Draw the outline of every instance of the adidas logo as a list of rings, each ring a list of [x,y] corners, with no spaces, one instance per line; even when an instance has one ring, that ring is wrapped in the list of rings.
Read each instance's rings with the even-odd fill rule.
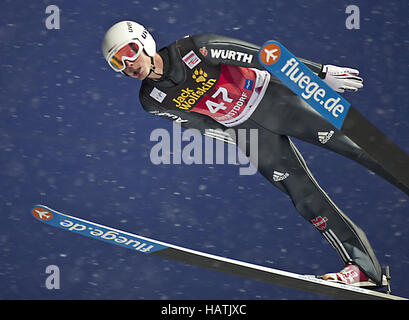
[[[334,132],[332,129],[330,132],[318,132],[318,137],[319,141],[323,144],[325,144],[329,141],[332,136],[333,136]]]
[[[282,181],[286,179],[289,175],[288,173],[283,173],[276,171],[274,171],[273,174],[273,180],[276,182]]]

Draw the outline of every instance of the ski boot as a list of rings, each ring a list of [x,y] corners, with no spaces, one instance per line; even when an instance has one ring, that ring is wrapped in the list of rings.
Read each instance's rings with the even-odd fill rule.
[[[359,268],[359,267],[353,264],[347,264],[340,272],[334,273],[329,273],[319,277],[324,280],[336,282],[353,286],[358,287],[369,288],[367,289],[376,288],[380,288],[385,287],[388,293],[390,293],[390,283],[389,266],[386,267],[386,275],[382,275],[382,285],[380,286],[372,280],[365,275]]]

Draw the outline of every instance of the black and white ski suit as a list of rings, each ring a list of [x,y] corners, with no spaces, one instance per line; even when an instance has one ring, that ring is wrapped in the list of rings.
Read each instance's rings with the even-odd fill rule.
[[[208,129],[218,130],[258,129],[258,158],[249,160],[257,164],[258,171],[275,186],[289,195],[298,212],[318,230],[337,251],[344,263],[355,263],[369,277],[377,283],[381,284],[382,274],[381,267],[363,231],[350,220],[322,189],[312,175],[300,153],[289,137],[294,137],[336,152],[356,161],[396,185],[394,178],[390,176],[372,159],[352,141],[327,121],[296,95],[274,77],[267,73],[258,61],[258,46],[239,40],[215,34],[204,34],[185,37],[158,51],[164,62],[164,74],[159,80],[145,79],[142,84],[139,95],[142,106],[146,111],[180,123],[184,128],[197,129],[204,135]],[[322,65],[300,58],[313,71],[319,75]],[[249,139],[243,144],[238,146],[244,150],[250,150]]]

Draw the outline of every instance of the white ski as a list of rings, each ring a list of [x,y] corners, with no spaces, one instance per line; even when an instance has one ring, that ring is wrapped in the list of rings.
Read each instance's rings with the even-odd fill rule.
[[[206,268],[250,279],[269,283],[298,290],[305,291],[338,299],[362,299],[367,300],[371,299],[384,300],[406,300],[408,299],[362,288],[327,281],[309,276],[289,272],[253,264],[189,249],[133,234],[61,213],[42,205],[35,205],[31,211],[32,215],[38,220],[52,226],[117,245],[146,254],[158,256],[187,264]]]

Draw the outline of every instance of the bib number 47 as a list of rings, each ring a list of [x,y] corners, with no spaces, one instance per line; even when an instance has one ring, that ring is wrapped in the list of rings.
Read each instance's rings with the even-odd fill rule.
[[[223,88],[224,87],[219,87],[217,91],[210,97],[215,98],[216,98],[220,95],[222,96],[222,100],[221,102],[217,102],[209,101],[211,100],[206,101],[206,105],[211,113],[214,114],[218,112],[220,110],[225,110],[226,108],[224,102],[228,103],[232,103],[233,99],[229,98],[227,89]]]

